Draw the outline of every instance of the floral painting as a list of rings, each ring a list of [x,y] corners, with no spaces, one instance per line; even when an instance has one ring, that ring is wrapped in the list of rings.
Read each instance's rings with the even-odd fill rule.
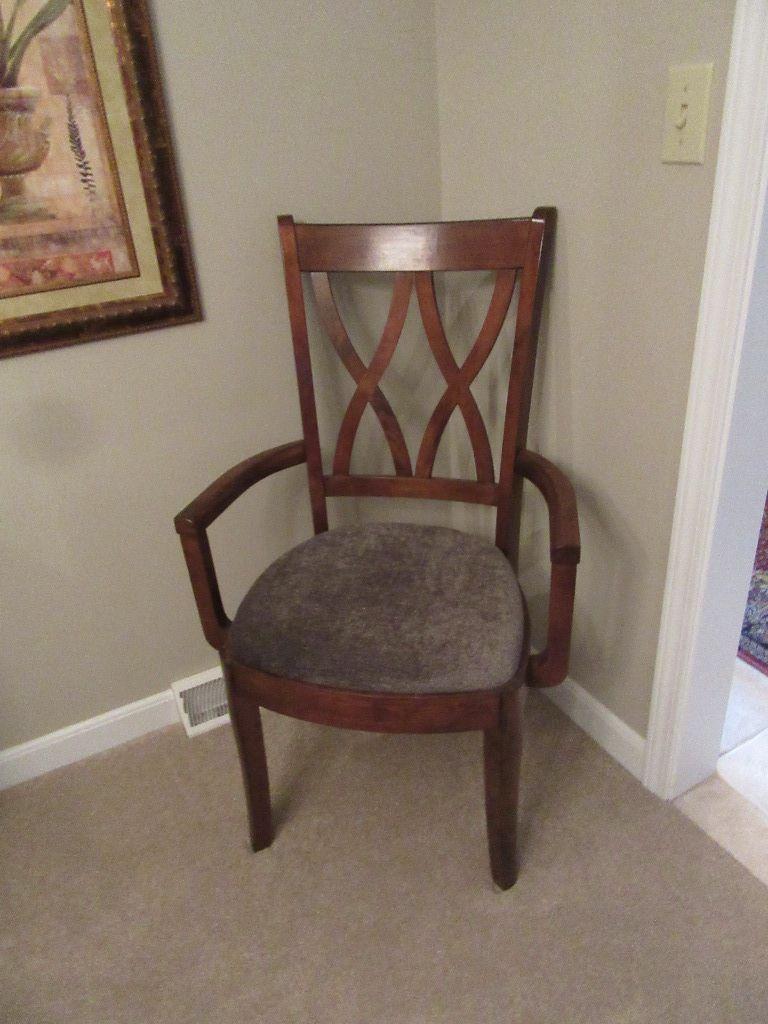
[[[0,358],[202,319],[202,315],[152,26],[150,0],[0,0]]]
[[[123,198],[90,39],[81,0],[0,0],[0,269],[0,297],[50,290],[138,275],[138,266]]]

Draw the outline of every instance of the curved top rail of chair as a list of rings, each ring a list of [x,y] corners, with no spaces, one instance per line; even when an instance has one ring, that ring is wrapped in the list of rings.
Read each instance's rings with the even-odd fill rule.
[[[299,267],[302,271],[348,271],[352,272],[448,270],[492,270],[521,268],[525,263],[532,218],[411,224],[340,225],[294,223],[290,217],[281,217],[278,221],[293,224],[296,233]]]

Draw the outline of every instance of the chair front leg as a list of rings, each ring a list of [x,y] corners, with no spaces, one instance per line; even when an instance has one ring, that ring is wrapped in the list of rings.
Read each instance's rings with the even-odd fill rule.
[[[270,793],[266,753],[259,704],[248,694],[243,692],[234,681],[229,668],[225,665],[224,671],[227,687],[230,715],[238,749],[244,783],[252,849],[257,852],[270,846],[273,839]]]
[[[517,877],[516,840],[520,769],[522,756],[523,706],[524,690],[522,686],[504,694],[501,700],[499,722],[494,728],[484,731],[484,771],[487,830],[492,878],[502,890],[512,888]]]

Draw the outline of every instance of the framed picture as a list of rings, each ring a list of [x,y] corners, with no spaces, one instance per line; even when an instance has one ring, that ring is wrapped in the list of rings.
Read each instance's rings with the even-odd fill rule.
[[[0,0],[0,356],[8,356],[201,319],[200,305],[146,0]]]

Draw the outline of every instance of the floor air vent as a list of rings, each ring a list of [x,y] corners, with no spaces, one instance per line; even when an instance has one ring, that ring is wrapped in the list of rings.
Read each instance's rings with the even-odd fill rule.
[[[173,684],[172,689],[175,697],[180,718],[188,736],[198,735],[229,721],[229,715],[225,683],[220,669],[213,669]]]

